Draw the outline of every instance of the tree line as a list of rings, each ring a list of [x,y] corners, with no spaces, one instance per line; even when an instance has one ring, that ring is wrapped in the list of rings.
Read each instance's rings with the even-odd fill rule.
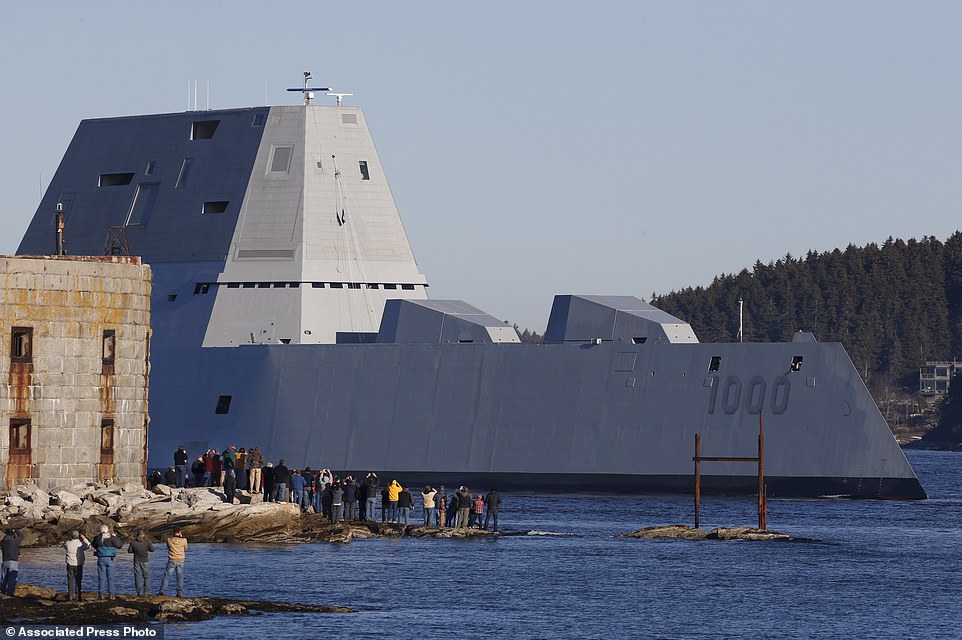
[[[791,341],[794,331],[812,331],[820,342],[841,342],[873,392],[886,385],[917,386],[918,369],[927,360],[949,360],[962,354],[962,234],[957,231],[943,243],[935,237],[905,240],[889,238],[880,246],[874,243],[823,252],[810,251],[803,257],[787,256],[764,265],[760,260],[749,270],[717,276],[708,287],[692,287],[662,295],[653,294],[650,303],[690,323],[701,342],[724,342],[737,340],[740,298],[743,302],[744,341]]]

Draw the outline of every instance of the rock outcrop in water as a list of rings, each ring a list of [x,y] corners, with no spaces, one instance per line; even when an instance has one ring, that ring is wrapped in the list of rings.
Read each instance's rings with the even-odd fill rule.
[[[321,542],[348,543],[354,538],[411,536],[416,537],[459,538],[499,535],[488,531],[363,522],[331,524],[321,514],[302,514],[298,506],[287,503],[263,503],[260,494],[240,494],[233,504],[227,504],[225,494],[214,488],[172,489],[162,484],[149,491],[136,484],[113,486],[87,484],[77,487],[44,491],[34,486],[17,486],[4,497],[0,515],[0,528],[19,527],[25,534],[24,546],[42,546],[59,545],[76,529],[92,539],[102,524],[108,524],[121,536],[132,536],[137,529],[144,529],[153,538],[160,539],[180,528],[191,542]]]
[[[649,539],[677,539],[700,540],[750,540],[754,541],[771,540],[789,540],[790,536],[784,533],[768,530],[747,527],[717,528],[707,532],[701,529],[693,528],[686,525],[668,525],[666,526],[655,526],[643,528],[620,536],[625,537]]]
[[[18,585],[15,598],[3,597],[0,601],[0,624],[68,624],[73,625],[194,621],[205,620],[221,615],[253,615],[266,612],[353,613],[347,607],[202,597],[194,598],[181,598],[169,596],[145,596],[121,595],[99,601],[94,593],[84,594],[85,602],[66,601],[66,594],[33,585]]]

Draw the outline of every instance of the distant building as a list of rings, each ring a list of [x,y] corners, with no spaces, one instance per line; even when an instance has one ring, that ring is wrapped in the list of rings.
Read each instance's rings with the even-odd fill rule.
[[[947,394],[952,380],[958,372],[962,370],[962,362],[958,362],[954,361],[927,361],[920,370],[919,381],[919,392],[933,401],[938,397]]]
[[[8,488],[32,481],[45,488],[109,479],[119,482],[142,482],[146,472],[151,270],[136,257],[0,257],[0,385],[0,428],[9,430],[5,437],[0,432],[0,485]]]

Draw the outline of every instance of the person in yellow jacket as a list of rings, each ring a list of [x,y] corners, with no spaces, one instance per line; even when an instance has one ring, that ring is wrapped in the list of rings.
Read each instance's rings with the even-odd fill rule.
[[[390,518],[389,516],[389,522],[397,522],[398,514],[398,505],[399,495],[403,488],[396,480],[392,480],[390,484],[387,486]]]
[[[168,560],[158,595],[165,595],[165,591],[167,587],[170,576],[176,572],[177,577],[176,588],[176,594],[179,598],[184,596],[184,565],[186,552],[188,545],[187,539],[182,535],[182,531],[179,528],[174,531],[174,534],[167,538]]]

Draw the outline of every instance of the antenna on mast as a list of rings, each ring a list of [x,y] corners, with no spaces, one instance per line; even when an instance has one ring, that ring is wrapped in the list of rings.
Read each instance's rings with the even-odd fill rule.
[[[343,97],[352,96],[355,94],[351,93],[345,93],[329,92],[325,95],[332,96],[336,97],[336,106],[341,106]]]
[[[304,96],[304,105],[309,107],[314,97],[314,92],[320,91],[325,92],[333,91],[330,87],[310,87],[309,82],[313,77],[310,71],[303,72],[304,78],[304,86],[301,88],[288,88],[287,91],[292,92],[302,92]]]

